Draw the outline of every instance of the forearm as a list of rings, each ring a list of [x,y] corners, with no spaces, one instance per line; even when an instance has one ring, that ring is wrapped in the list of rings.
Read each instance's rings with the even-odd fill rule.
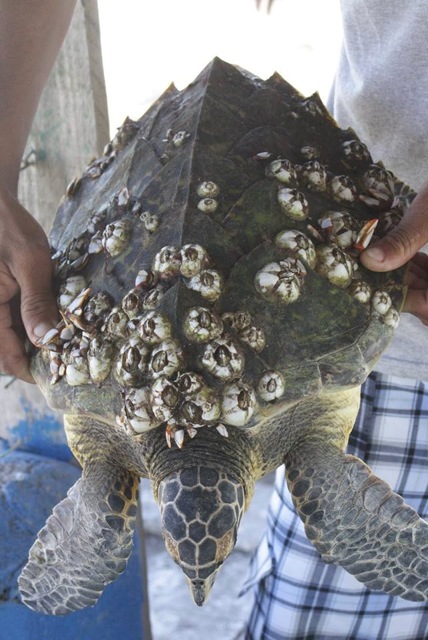
[[[46,82],[68,28],[76,0],[0,0],[0,182],[12,192],[16,192],[21,160],[41,93]]]

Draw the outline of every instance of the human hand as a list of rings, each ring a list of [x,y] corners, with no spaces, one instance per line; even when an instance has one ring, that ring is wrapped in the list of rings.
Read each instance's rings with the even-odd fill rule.
[[[34,382],[28,367],[28,359],[24,345],[24,329],[33,344],[57,323],[57,311],[55,299],[52,290],[52,268],[48,241],[42,228],[6,187],[0,186],[0,371],[17,377],[28,382]]]
[[[409,267],[406,278],[408,290],[403,310],[413,314],[420,319],[423,324],[428,325],[428,256],[423,253],[416,253],[428,240],[428,180],[421,188],[418,194],[410,206],[399,225],[380,240],[361,253],[361,261],[365,267],[374,271],[386,271],[397,268],[409,262]]]

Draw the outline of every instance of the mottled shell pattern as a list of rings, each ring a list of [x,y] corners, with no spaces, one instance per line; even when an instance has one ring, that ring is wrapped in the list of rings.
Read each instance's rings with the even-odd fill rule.
[[[339,130],[316,95],[306,100],[277,74],[264,81],[215,59],[190,87],[180,92],[172,86],[138,122],[127,119],[101,157],[92,162],[81,178],[72,181],[62,202],[51,234],[61,322],[40,341],[40,349],[32,364],[36,377],[53,405],[65,411],[97,414],[134,437],[154,428],[164,428],[168,442],[182,446],[203,427],[214,427],[224,437],[230,428],[255,428],[264,416],[305,395],[360,384],[393,335],[403,298],[402,272],[379,274],[367,272],[358,261],[360,251],[397,223],[414,195],[380,164],[376,164],[352,130]]]

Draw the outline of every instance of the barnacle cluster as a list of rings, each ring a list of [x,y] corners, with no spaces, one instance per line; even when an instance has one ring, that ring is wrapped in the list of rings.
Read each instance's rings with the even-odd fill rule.
[[[164,424],[168,445],[174,440],[181,448],[186,434],[193,439],[200,427],[215,427],[222,436],[228,437],[227,425],[244,427],[251,420],[257,405],[255,390],[242,380],[245,364],[245,347],[260,353],[265,345],[264,332],[247,312],[225,312],[221,318],[211,306],[221,295],[224,285],[224,278],[202,245],[188,243],[180,247],[164,245],[153,257],[151,266],[138,269],[133,286],[118,302],[106,291],[92,291],[86,278],[74,265],[80,254],[86,257],[85,266],[92,256],[104,252],[106,259],[115,259],[126,251],[132,239],[135,220],[142,221],[149,233],[157,229],[147,229],[148,214],[143,215],[126,187],[114,195],[113,204],[116,217],[112,222],[107,222],[111,207],[107,206],[91,215],[86,230],[64,250],[54,256],[57,274],[61,281],[58,298],[62,319],[56,328],[48,332],[40,341],[39,346],[47,351],[50,364],[51,385],[63,379],[71,386],[106,383],[118,385],[123,396],[123,409],[117,417],[118,425],[134,436]],[[182,343],[174,336],[172,321],[158,308],[164,293],[178,278],[190,289],[199,294],[201,305],[189,308],[182,322],[182,331],[187,341],[200,347],[200,372],[186,370],[186,361]],[[198,196],[219,195],[219,188],[211,181],[200,183],[197,189]],[[281,394],[277,391],[266,395],[262,380],[260,398],[270,401]],[[215,386],[208,384],[206,374],[218,382]]]
[[[405,198],[394,197],[394,177],[380,164],[373,164],[366,146],[358,140],[348,140],[342,143],[343,163],[351,167],[368,166],[356,183],[348,175],[335,175],[320,163],[320,151],[314,147],[306,146],[300,149],[300,155],[307,161],[298,165],[283,157],[272,160],[270,152],[260,159],[268,161],[264,174],[277,182],[277,201],[287,226],[274,237],[275,246],[284,251],[284,258],[275,262],[269,262],[256,272],[254,282],[255,290],[267,300],[288,304],[295,302],[299,299],[304,287],[306,272],[305,265],[327,279],[335,286],[346,289],[355,300],[370,306],[373,316],[394,329],[398,324],[399,314],[395,308],[387,309],[379,304],[379,300],[389,296],[388,291],[373,291],[369,284],[362,279],[357,260],[358,254],[368,246],[379,223],[378,230],[382,236],[399,222],[405,209]],[[307,196],[309,192],[321,194],[325,193],[344,208],[336,210],[327,209],[322,215],[312,216]],[[359,202],[374,210],[376,217],[362,222],[352,215],[352,206]],[[319,115],[316,104],[306,100],[305,109],[314,117]],[[293,223],[299,223],[299,228],[293,228]]]
[[[198,132],[185,130],[190,121],[169,123],[165,136],[151,145],[162,166],[190,150],[198,168],[187,183],[180,178],[177,188],[188,194],[185,206],[192,210],[192,238],[170,232],[176,221],[158,206],[158,192],[145,199],[143,191],[131,179],[105,202],[89,212],[84,229],[53,257],[59,288],[60,323],[40,340],[39,346],[47,351],[53,385],[62,380],[71,386],[112,384],[123,399],[123,409],[117,417],[118,426],[135,436],[162,425],[168,441],[183,446],[186,436],[193,438],[201,427],[215,427],[222,436],[228,436],[227,428],[252,426],[259,404],[274,403],[285,395],[287,377],[265,358],[269,328],[263,325],[269,316],[241,308],[239,300],[226,306],[229,269],[221,257],[219,238],[211,243],[207,229],[215,230],[234,215],[234,197],[240,198],[241,170],[247,162],[257,165],[258,177],[263,187],[267,187],[279,222],[265,227],[275,231],[269,236],[264,226],[258,242],[269,241],[275,253],[251,271],[254,297],[273,312],[273,305],[298,307],[312,278],[322,279],[345,292],[365,308],[372,319],[394,329],[399,318],[392,289],[370,285],[359,266],[358,254],[368,246],[375,232],[381,237],[400,220],[406,207],[408,193],[397,194],[397,181],[380,163],[374,164],[365,145],[345,132],[335,153],[341,156],[333,172],[324,143],[316,128],[327,117],[321,104],[314,98],[303,100],[295,95],[288,114],[291,129],[296,126],[300,135],[273,150],[264,147],[257,154],[242,155],[232,171],[233,153],[221,169],[209,154],[198,164]],[[115,159],[132,140],[139,139],[140,124],[127,119],[99,158],[92,161],[81,178],[72,181],[65,192],[68,203],[88,181],[92,185],[109,171],[114,171]],[[132,286],[115,297],[108,291],[92,289],[89,268],[96,259],[109,274],[119,265],[128,274],[132,268]],[[184,286],[191,302],[176,318],[164,298],[177,282]],[[139,265],[132,250],[143,239],[146,262]],[[252,193],[258,197],[257,186],[250,178]],[[229,190],[228,175],[237,182]],[[256,215],[264,216],[263,203]],[[141,132],[140,139],[152,144]],[[305,135],[298,127],[301,118]],[[257,373],[251,369],[256,361]]]

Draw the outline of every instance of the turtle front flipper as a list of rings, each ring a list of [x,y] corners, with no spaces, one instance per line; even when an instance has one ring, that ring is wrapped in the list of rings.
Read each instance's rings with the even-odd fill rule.
[[[428,600],[428,524],[398,495],[392,491],[388,484],[377,477],[364,462],[354,456],[346,455],[333,445],[312,441],[292,450],[286,460],[287,481],[296,509],[305,526],[306,534],[326,562],[340,565],[371,590],[378,590],[413,601]]]
[[[19,577],[19,586],[23,602],[32,609],[46,614],[61,615],[95,605],[106,585],[115,580],[123,572],[132,549],[137,509],[138,475],[126,469],[121,463],[120,451],[110,450],[110,455],[100,454],[103,442],[88,430],[79,439],[76,428],[68,429],[67,435],[84,468],[82,476],[69,491],[66,498],[56,506],[38,536],[29,553],[29,560]]]

